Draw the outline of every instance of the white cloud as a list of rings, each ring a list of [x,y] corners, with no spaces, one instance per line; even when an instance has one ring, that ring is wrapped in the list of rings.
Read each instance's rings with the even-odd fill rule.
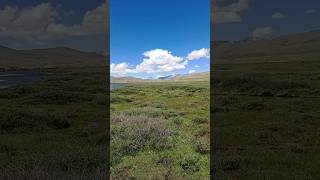
[[[309,9],[304,12],[307,14],[313,14],[317,12],[317,10],[313,9]]]
[[[104,32],[106,23],[105,20],[105,3],[102,4],[95,9],[90,11],[86,12],[81,23],[77,25],[69,25],[58,23],[57,24],[57,20],[62,18],[73,13],[73,11],[63,11],[59,6],[55,7],[48,3],[44,3],[33,6],[21,8],[20,9],[15,7],[7,6],[0,10],[0,37],[2,37],[29,40],[47,40],[56,37],[57,35],[62,36],[77,36],[92,35]]]
[[[186,59],[189,60],[195,60],[203,58],[210,58],[210,49],[206,48],[201,48],[203,49],[195,50],[189,53]]]
[[[244,11],[248,10],[249,6],[250,0],[238,0],[238,1],[228,5],[221,5],[221,2],[223,2],[226,0],[220,0],[214,4],[213,6],[213,10],[214,12],[212,14],[213,23],[217,23],[215,24],[221,23],[225,23],[240,22],[242,21],[241,14]]]
[[[145,57],[142,63],[137,66],[136,67],[137,72],[155,73],[156,72],[166,72],[173,71],[179,69],[185,69],[187,64],[187,62],[184,58],[177,56],[173,56],[171,52],[166,50],[160,49],[157,49],[149,51],[142,53]]]
[[[283,19],[287,18],[287,14],[285,14],[281,12],[275,12],[272,16],[273,19]]]
[[[258,27],[260,28],[256,28],[253,33],[253,37],[258,39],[261,38],[269,37],[273,34],[274,30],[272,27]]]
[[[188,60],[193,60],[203,58],[209,58],[210,56],[209,49],[203,48],[201,49],[192,51],[187,57],[183,57],[175,56],[170,51],[162,49],[156,49],[144,52],[143,54],[144,58],[143,58],[142,62],[135,67],[129,67],[128,63],[125,62],[117,64],[113,63],[110,66],[111,76],[124,76],[129,74],[146,73],[155,73],[170,72],[181,69],[186,69],[187,63],[188,65]],[[194,67],[198,68],[201,67],[197,65]],[[194,69],[189,72],[195,71]]]
[[[60,13],[58,9],[53,7],[48,3],[44,3],[35,6],[22,9],[19,9],[8,6],[5,6],[4,9],[0,10],[0,26],[1,24],[0,36],[5,37],[22,38],[27,39],[31,39],[35,38],[40,39],[46,39],[50,36],[46,32],[46,28],[49,24],[53,23]]]
[[[189,74],[195,73],[197,71],[195,70],[189,70]]]
[[[57,35],[79,36],[86,36],[94,34],[98,34],[106,31],[106,5],[107,4],[103,3],[95,9],[90,11],[87,11],[83,18],[83,19],[81,24],[77,25],[70,26],[62,24],[57,24],[53,23],[48,26],[48,32]]]
[[[198,65],[193,66],[196,68],[197,68],[201,67]]]
[[[134,73],[135,71],[134,69],[130,69],[128,64],[124,62],[122,63],[116,64],[112,63],[110,66],[110,71],[112,76],[124,76],[129,73]]]

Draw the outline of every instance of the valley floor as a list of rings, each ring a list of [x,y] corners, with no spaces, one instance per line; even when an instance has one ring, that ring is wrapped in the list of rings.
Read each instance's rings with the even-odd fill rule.
[[[144,83],[130,85],[111,92],[111,157],[112,179],[122,179],[126,177],[136,179],[209,179],[210,167],[210,130],[209,107],[210,100],[209,81],[204,82]]]
[[[61,180],[84,179],[102,180],[107,178],[108,158],[108,118],[108,89],[106,83],[106,76],[105,67],[72,68],[44,69],[45,73],[54,74],[53,78],[31,84],[22,85],[6,89],[0,89],[0,179],[46,179],[50,180],[61,179]]]
[[[212,107],[211,116],[213,133],[212,166],[212,171],[216,179],[256,180],[261,179],[320,179],[319,167],[320,157],[320,90],[320,61],[293,61],[270,63],[215,64],[211,81],[213,87],[211,99]],[[256,61],[263,59],[259,57]]]

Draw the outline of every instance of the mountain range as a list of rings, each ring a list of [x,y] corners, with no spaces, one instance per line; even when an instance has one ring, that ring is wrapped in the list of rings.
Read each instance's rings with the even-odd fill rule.
[[[111,83],[131,83],[150,82],[164,82],[171,81],[169,82],[182,81],[209,81],[210,77],[210,72],[200,72],[198,73],[185,74],[175,75],[165,76],[165,78],[161,77],[157,79],[151,79],[153,78],[148,79],[144,79],[133,77],[111,77]]]

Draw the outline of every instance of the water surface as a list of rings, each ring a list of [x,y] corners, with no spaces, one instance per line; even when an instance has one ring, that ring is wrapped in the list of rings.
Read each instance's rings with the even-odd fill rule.
[[[47,79],[47,75],[43,73],[32,71],[20,71],[18,72],[0,72],[0,89],[14,87],[14,86],[23,85],[27,85],[36,82],[41,81]]]
[[[119,89],[126,86],[128,84],[124,83],[111,83],[110,88],[110,90],[114,90]]]

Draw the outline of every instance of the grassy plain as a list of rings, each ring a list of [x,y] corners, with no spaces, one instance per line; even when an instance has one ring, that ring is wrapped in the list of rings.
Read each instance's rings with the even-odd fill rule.
[[[45,69],[41,71],[51,74],[51,78],[45,81],[35,83],[31,85],[26,85],[4,89],[0,89],[0,179],[106,179],[107,173],[108,123],[108,87],[106,86],[107,78],[105,67],[100,67]]]
[[[201,179],[209,179],[210,164],[209,152],[210,154],[210,123],[209,114],[210,100],[209,81],[199,82],[156,82],[131,84],[126,87],[111,92],[111,163],[112,179]]]
[[[212,96],[212,108],[211,115],[213,134],[212,169],[215,179],[231,180],[286,179],[320,179],[319,167],[320,156],[320,62],[317,55],[306,55],[295,58],[289,55],[285,57],[274,56],[274,59],[283,59],[271,63],[273,56],[263,57],[252,57],[252,62],[230,63],[223,61],[214,65],[211,83],[213,83]],[[270,62],[264,62],[267,58]]]
[[[109,122],[108,109],[108,89],[106,85],[107,75],[104,67],[42,69],[42,72],[51,74],[48,80],[43,81],[28,85],[19,86],[0,90],[0,179],[107,179],[108,155],[108,134],[107,129]],[[209,179],[209,82],[142,83],[122,88],[111,92],[111,139],[111,151],[112,179],[125,179],[129,178],[142,179]]]

